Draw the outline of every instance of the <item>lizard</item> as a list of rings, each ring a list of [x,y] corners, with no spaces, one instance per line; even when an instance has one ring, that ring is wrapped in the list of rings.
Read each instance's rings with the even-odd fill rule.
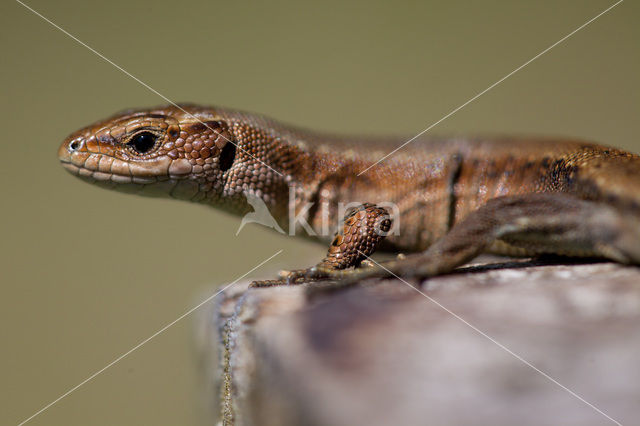
[[[247,196],[262,201],[277,224],[292,233],[330,242],[327,256],[314,267],[282,272],[279,279],[255,283],[259,286],[329,279],[346,281],[394,275],[423,278],[449,272],[484,252],[513,256],[532,256],[540,254],[602,258],[625,264],[640,264],[640,156],[617,148],[577,140],[535,137],[421,137],[383,161],[378,161],[404,141],[400,138],[347,136],[305,130],[259,115],[229,109],[188,104],[176,104],[154,108],[127,110],[74,132],[65,139],[57,152],[64,169],[83,179],[103,187],[141,195],[167,197],[207,204],[239,216],[253,211]],[[373,266],[367,259],[377,250],[409,253]],[[342,222],[343,205],[357,206],[347,210]]]

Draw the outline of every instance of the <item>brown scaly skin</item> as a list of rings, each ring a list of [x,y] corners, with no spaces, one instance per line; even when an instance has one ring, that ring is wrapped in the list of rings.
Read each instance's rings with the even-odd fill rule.
[[[73,133],[61,145],[58,155],[65,168],[74,174],[105,187],[152,196],[164,196],[206,203],[241,216],[251,210],[245,194],[261,198],[283,230],[289,229],[289,205],[316,230],[322,231],[322,204],[328,205],[329,229],[335,229],[340,221],[337,203],[393,203],[399,208],[393,222],[400,230],[386,237],[380,248],[424,253],[383,264],[388,269],[364,268],[340,272],[344,268],[356,265],[373,250],[368,250],[352,262],[342,259],[332,267],[329,260],[356,246],[334,242],[326,260],[311,272],[317,276],[360,277],[393,273],[427,276],[451,270],[483,251],[517,255],[544,253],[602,257],[625,263],[640,263],[640,156],[616,149],[584,142],[552,139],[476,138],[420,138],[359,176],[361,172],[402,143],[404,139],[340,137],[304,131],[256,115],[213,107],[184,105],[127,111]],[[330,241],[332,236],[324,230],[318,238]],[[373,238],[369,227],[363,226],[366,238]],[[382,211],[370,205],[378,218]],[[304,229],[295,229],[296,235],[304,234]],[[314,204],[305,210],[306,203]]]

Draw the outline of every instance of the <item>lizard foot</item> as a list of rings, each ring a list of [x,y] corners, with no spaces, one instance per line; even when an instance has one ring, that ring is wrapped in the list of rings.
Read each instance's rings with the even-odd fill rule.
[[[366,271],[370,272],[376,269],[371,261],[367,259],[377,248],[382,240],[390,230],[392,222],[389,214],[386,209],[367,203],[353,209],[345,216],[342,228],[336,234],[324,259],[316,265],[310,268],[280,272],[277,280],[258,281],[251,284],[251,287],[270,287],[278,285],[293,285],[311,282],[326,281],[340,281],[344,283],[355,281]]]

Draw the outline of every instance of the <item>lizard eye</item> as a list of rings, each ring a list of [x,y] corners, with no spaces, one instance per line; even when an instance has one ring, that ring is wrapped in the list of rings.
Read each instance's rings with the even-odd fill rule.
[[[155,146],[158,138],[155,134],[148,131],[144,131],[136,134],[127,142],[128,147],[129,146],[138,153],[143,154],[149,153]]]

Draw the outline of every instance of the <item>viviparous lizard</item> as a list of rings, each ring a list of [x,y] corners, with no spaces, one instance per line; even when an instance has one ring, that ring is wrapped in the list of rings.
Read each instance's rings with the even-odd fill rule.
[[[332,242],[327,257],[316,267],[294,273],[295,278],[349,277],[354,278],[393,274],[428,276],[450,271],[485,250],[508,255],[553,254],[600,257],[624,263],[640,264],[640,156],[594,143],[549,138],[421,137],[379,163],[380,159],[405,141],[399,138],[337,136],[303,130],[257,115],[215,107],[181,105],[139,110],[129,110],[75,132],[63,142],[57,154],[66,170],[99,186],[143,195],[168,197],[208,204],[236,215],[244,215],[255,209],[251,199],[262,201],[277,224],[290,233]],[[418,253],[383,263],[384,268],[359,266],[377,248]],[[393,222],[392,232],[383,239],[373,227],[388,229]],[[343,205],[361,206],[348,211],[342,227]]]

